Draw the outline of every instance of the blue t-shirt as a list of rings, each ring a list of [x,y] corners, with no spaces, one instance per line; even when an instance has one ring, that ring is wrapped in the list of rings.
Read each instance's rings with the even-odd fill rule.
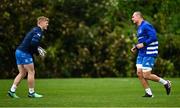
[[[156,57],[158,54],[158,40],[156,35],[156,31],[152,25],[148,22],[146,21],[142,21],[142,22],[138,27],[137,33],[138,43],[145,43],[146,46],[138,50],[138,55],[141,56],[147,56]]]
[[[39,27],[35,27],[27,33],[24,39],[20,45],[19,45],[17,49],[31,54],[36,53],[37,53],[37,47],[39,46],[41,38],[42,38],[43,33],[41,28]]]

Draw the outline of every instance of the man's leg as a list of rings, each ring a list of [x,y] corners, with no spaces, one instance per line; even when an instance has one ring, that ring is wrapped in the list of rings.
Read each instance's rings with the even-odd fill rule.
[[[36,93],[35,92],[34,88],[35,84],[35,73],[34,64],[33,63],[25,65],[24,66],[25,68],[28,72],[27,80],[28,78],[29,95],[27,96],[35,98],[43,97],[43,96]]]
[[[18,65],[19,74],[17,75],[15,79],[13,84],[17,86],[18,86],[20,82],[26,75],[27,71],[25,70],[23,65]]]
[[[137,71],[138,78],[140,81],[144,89],[149,88],[149,85],[147,80],[145,79],[144,79],[142,71],[142,69],[138,68]]]
[[[160,78],[156,75],[155,74],[151,74],[151,71],[147,71],[143,72],[143,77],[148,80],[153,80],[151,81],[159,82]]]
[[[146,94],[142,97],[152,97],[152,92],[149,86],[149,84],[147,80],[143,77],[143,73],[141,68],[137,68],[137,74],[139,79],[141,83],[141,84],[145,90]]]
[[[26,75],[26,71],[23,66],[24,65],[18,65],[19,74],[17,75],[14,81],[12,86],[11,87],[10,91],[8,91],[8,95],[11,97],[15,98],[19,98],[18,97],[15,93],[17,87],[21,81]]]
[[[35,74],[34,65],[33,63],[29,64],[24,65],[24,66],[28,73],[27,79],[28,81],[28,87],[30,88],[34,88],[34,83],[35,77],[34,79]],[[33,92],[34,92],[34,91],[33,90]]]
[[[163,84],[166,90],[167,95],[169,95],[171,91],[171,85],[170,81],[166,80],[165,80],[162,78],[161,78],[154,74],[151,74],[151,71],[147,71],[146,69],[146,71],[144,70],[146,72],[143,72],[143,75],[145,79],[150,80],[157,82],[159,82]]]

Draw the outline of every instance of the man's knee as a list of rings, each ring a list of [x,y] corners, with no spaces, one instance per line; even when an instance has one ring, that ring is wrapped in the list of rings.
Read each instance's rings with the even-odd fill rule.
[[[35,71],[33,69],[32,71],[28,71],[28,75],[34,75],[35,73]]]
[[[142,71],[137,71],[137,74],[138,78],[141,78],[139,79],[143,78],[143,74]]]
[[[146,79],[150,79],[151,72],[143,72],[143,77]]]
[[[19,75],[22,77],[26,76],[26,73],[24,72],[19,72],[18,76]]]
[[[143,75],[143,77],[146,79],[150,79],[150,75],[151,75],[152,68],[144,68],[142,69]]]

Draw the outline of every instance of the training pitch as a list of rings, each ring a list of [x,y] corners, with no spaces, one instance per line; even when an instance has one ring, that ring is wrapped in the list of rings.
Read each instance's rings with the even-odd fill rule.
[[[84,78],[80,79],[78,78],[76,79],[36,79],[36,92],[44,95],[44,98],[36,98],[32,99],[27,97],[28,92],[27,81],[23,80],[15,93],[21,98],[17,99],[14,99],[7,96],[7,92],[9,89],[13,81],[12,79],[8,80],[0,80],[0,107],[180,107],[180,78],[169,78],[172,82],[172,91],[170,96],[166,95],[164,87],[160,83],[156,83],[151,81],[149,81],[154,94],[154,98],[145,98],[141,97],[145,93],[137,78],[96,78],[98,79],[92,78]]]

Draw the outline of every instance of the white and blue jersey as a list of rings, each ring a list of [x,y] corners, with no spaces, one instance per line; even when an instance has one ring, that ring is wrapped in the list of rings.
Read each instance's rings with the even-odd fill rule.
[[[146,21],[142,21],[141,25],[138,28],[137,33],[138,43],[143,43],[145,46],[142,48],[138,49],[138,56],[136,62],[137,69],[138,68],[142,68],[144,72],[145,71],[151,71],[153,67],[155,62],[155,58],[157,57],[158,53],[158,39],[157,41],[156,31],[152,25]]]
[[[152,25],[146,21],[142,21],[141,25],[138,28],[137,33],[138,43],[144,43],[145,45],[146,46],[138,50],[138,55],[141,56],[152,57],[156,57],[158,54],[158,42],[156,34],[156,31]]]
[[[19,64],[28,64],[33,63],[33,54],[38,52],[37,49],[40,43],[40,41],[42,37],[43,33],[40,27],[34,27],[32,30],[27,33],[24,39],[21,44],[17,47],[15,54],[16,58],[16,63]]]

